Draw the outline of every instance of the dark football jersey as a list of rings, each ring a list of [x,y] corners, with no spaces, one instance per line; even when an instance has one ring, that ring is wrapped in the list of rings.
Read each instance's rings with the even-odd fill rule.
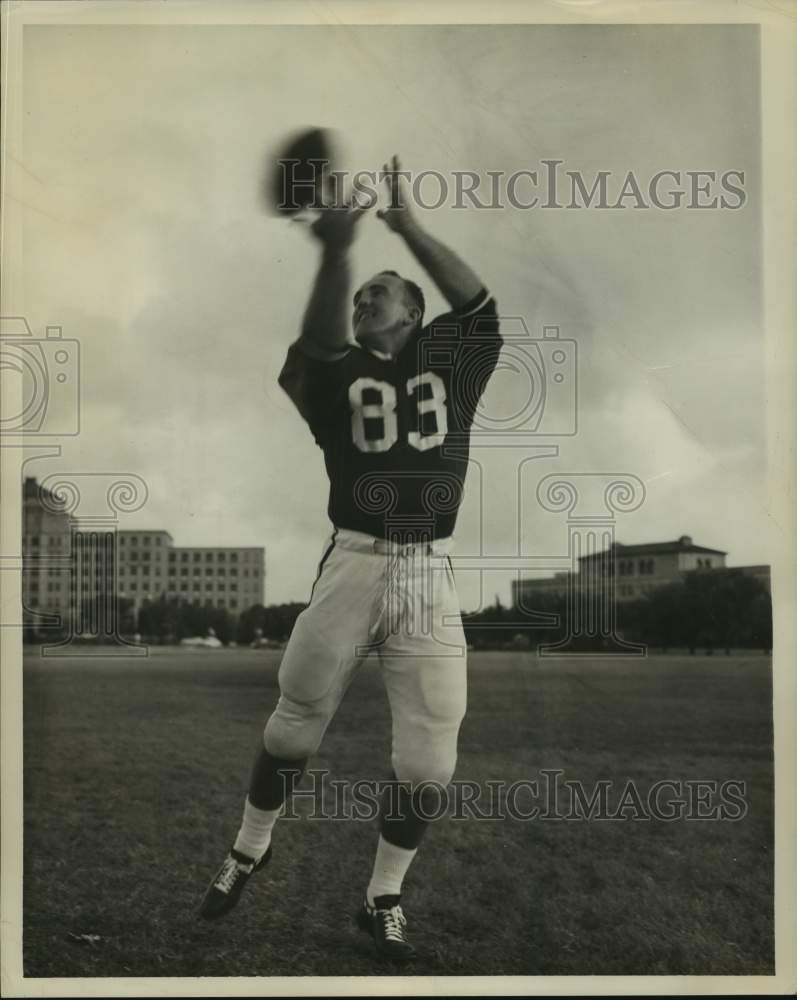
[[[485,290],[462,308],[439,316],[416,333],[394,359],[355,345],[321,360],[307,354],[300,340],[291,345],[279,381],[309,426],[323,452],[330,485],[328,515],[335,526],[402,541],[430,540],[452,535],[461,501],[468,461],[469,438],[477,404],[495,368],[502,345],[495,302]]]

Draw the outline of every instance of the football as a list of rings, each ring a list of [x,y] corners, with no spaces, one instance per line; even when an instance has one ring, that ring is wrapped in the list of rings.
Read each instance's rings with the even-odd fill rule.
[[[306,127],[286,137],[269,157],[265,187],[266,202],[271,211],[279,215],[291,216],[319,201],[324,181],[334,166],[334,145],[331,130],[319,127]]]

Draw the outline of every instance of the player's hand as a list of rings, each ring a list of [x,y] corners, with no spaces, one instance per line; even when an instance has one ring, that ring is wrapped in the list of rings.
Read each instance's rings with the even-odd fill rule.
[[[390,229],[398,233],[403,233],[414,224],[414,218],[409,207],[410,199],[408,194],[406,177],[402,176],[400,163],[397,155],[393,155],[392,162],[383,164],[383,174],[388,193],[388,204],[386,208],[377,211],[377,217],[385,222]]]
[[[329,196],[323,208],[318,211],[317,217],[310,225],[310,231],[327,249],[344,250],[351,246],[356,236],[356,229],[359,222],[364,216],[370,205],[360,203],[354,195],[340,203],[336,202],[329,191]]]

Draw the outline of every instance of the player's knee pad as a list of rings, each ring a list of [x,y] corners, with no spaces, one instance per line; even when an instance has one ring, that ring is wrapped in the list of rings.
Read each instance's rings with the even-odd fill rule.
[[[305,705],[282,696],[265,726],[263,737],[264,746],[268,753],[276,757],[293,759],[310,757],[317,751],[329,721],[328,713],[319,705]]]
[[[450,746],[425,746],[421,743],[410,749],[394,749],[392,756],[392,766],[397,779],[415,786],[425,783],[432,785],[447,786],[452,779],[455,771],[457,756],[455,739]]]

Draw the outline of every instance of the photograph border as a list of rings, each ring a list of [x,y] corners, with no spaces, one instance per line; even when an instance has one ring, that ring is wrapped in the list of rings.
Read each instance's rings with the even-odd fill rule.
[[[595,24],[759,24],[761,36],[761,97],[763,221],[762,259],[766,367],[768,498],[767,540],[772,574],[774,643],[773,670],[775,757],[775,976],[760,976],[256,977],[215,978],[24,978],[22,962],[22,629],[0,627],[2,841],[0,906],[3,995],[8,997],[350,995],[538,995],[789,994],[797,990],[797,863],[797,731],[793,723],[797,706],[797,628],[792,610],[797,606],[797,476],[795,381],[797,354],[797,232],[794,179],[797,174],[797,4],[783,0],[777,4],[654,0],[632,3],[603,0],[498,0],[488,3],[436,0],[397,3],[357,2],[250,2],[199,0],[165,4],[159,0],[58,0],[6,0],[2,5],[3,64],[2,155],[2,314],[19,315],[21,219],[18,191],[25,160],[21,146],[23,111],[22,45],[25,25],[259,24],[372,25],[472,23]],[[0,554],[21,552],[20,472],[23,448],[0,447],[0,499],[2,503]],[[4,623],[20,613],[21,573],[0,572],[0,598]]]

